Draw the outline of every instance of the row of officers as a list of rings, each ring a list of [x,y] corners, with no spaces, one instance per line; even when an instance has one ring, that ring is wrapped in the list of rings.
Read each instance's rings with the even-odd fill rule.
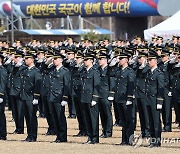
[[[7,133],[6,128],[6,120],[4,112],[5,102],[5,97],[9,95],[12,106],[16,129],[13,134],[24,134],[24,117],[25,117],[27,129],[27,137],[24,141],[31,142],[37,141],[38,124],[36,115],[40,102],[43,104],[48,125],[47,135],[57,135],[55,143],[67,142],[67,123],[65,115],[65,107],[67,103],[70,109],[75,108],[79,128],[79,132],[76,136],[88,136],[86,144],[92,144],[99,143],[99,137],[106,138],[111,137],[113,132],[113,121],[111,109],[113,104],[114,108],[116,123],[122,126],[122,140],[121,145],[133,145],[130,139],[134,133],[136,126],[136,112],[138,109],[140,121],[142,137],[150,137],[151,141],[149,147],[157,147],[161,146],[161,131],[169,132],[172,131],[172,104],[174,105],[177,123],[180,123],[180,53],[177,49],[173,54],[167,50],[163,50],[160,57],[155,51],[146,51],[142,50],[137,52],[137,65],[130,65],[129,62],[132,56],[127,49],[119,49],[115,51],[114,59],[116,59],[116,65],[110,66],[108,62],[110,57],[107,53],[106,49],[99,49],[98,56],[90,51],[84,54],[80,50],[76,51],[69,49],[66,50],[67,57],[56,51],[44,53],[41,49],[35,54],[30,50],[25,54],[21,51],[17,50],[14,54],[13,65],[11,62],[11,67],[3,66],[4,59],[7,58],[0,52],[0,140],[6,140]],[[99,136],[99,114],[101,119],[102,129],[102,134]],[[173,62],[169,59],[171,53],[175,58]],[[160,116],[162,113],[163,129]],[[38,59],[36,62],[36,56]]]

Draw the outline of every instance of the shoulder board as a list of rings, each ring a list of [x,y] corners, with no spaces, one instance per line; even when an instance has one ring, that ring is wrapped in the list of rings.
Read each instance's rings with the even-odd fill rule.
[[[66,67],[62,66],[62,69],[68,71],[69,71]]]
[[[36,67],[34,67],[35,70],[40,70]]]
[[[159,68],[155,70],[158,72],[159,73],[163,73]]]
[[[133,69],[132,68],[128,66],[127,69],[133,71]]]
[[[5,70],[7,69],[3,66],[0,67],[0,68],[4,70]]]

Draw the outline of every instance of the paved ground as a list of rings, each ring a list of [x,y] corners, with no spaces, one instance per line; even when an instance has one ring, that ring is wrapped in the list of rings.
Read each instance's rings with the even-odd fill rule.
[[[66,154],[70,153],[77,154],[75,153],[81,154],[88,153],[99,154],[126,153],[157,153],[162,153],[160,154],[171,153],[180,153],[180,139],[178,142],[176,138],[180,138],[180,129],[174,129],[177,125],[173,123],[173,132],[167,133],[163,133],[162,136],[164,138],[170,138],[164,142],[160,148],[152,148],[150,149],[146,147],[148,144],[146,140],[144,140],[141,146],[136,148],[128,146],[122,146],[118,145],[121,141],[121,127],[114,127],[113,132],[113,137],[106,139],[100,139],[100,144],[92,145],[83,145],[82,143],[86,141],[88,137],[74,137],[73,135],[78,134],[77,123],[77,119],[67,119],[68,125],[68,143],[49,143],[55,140],[56,136],[45,136],[47,129],[47,124],[45,119],[38,118],[39,125],[38,134],[38,141],[34,143],[28,143],[23,141],[26,137],[27,134],[21,135],[15,135],[11,133],[15,130],[14,122],[10,122],[11,118],[11,112],[6,111],[7,123],[7,130],[8,132],[7,141],[0,141],[0,154],[11,153],[16,154],[16,153],[20,154],[23,153],[30,154],[34,154],[49,153],[47,154],[56,153],[61,153]],[[139,126],[139,119],[138,124],[135,134],[139,134],[140,127]],[[67,116],[67,111],[66,114]],[[101,125],[100,128],[101,130]],[[138,144],[139,146],[139,141]]]

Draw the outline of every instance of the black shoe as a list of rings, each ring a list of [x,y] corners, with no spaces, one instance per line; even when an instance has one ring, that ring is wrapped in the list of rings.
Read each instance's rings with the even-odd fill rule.
[[[172,130],[170,129],[162,129],[162,132],[172,132]]]
[[[104,138],[107,138],[112,137],[112,134],[108,133],[110,134],[106,133],[104,136]]]
[[[91,144],[91,141],[89,140],[86,142],[82,144]]]
[[[66,118],[75,119],[76,119],[76,115],[70,115]]]
[[[121,146],[125,146],[129,144],[126,142],[121,142],[120,144]]]
[[[112,126],[122,127],[122,124],[120,123],[116,123]]]
[[[81,131],[76,135],[72,135],[75,137],[80,137],[88,135],[84,132],[81,132]]]
[[[1,135],[0,140],[7,140],[7,137],[2,137]]]
[[[55,131],[51,130],[52,131],[49,131],[45,134],[46,136],[51,135],[56,135]]]
[[[16,130],[12,133],[15,134],[19,133],[18,132],[18,130]]]
[[[36,139],[34,138],[28,137],[23,141],[30,142],[36,142]]]
[[[41,114],[37,117],[40,118],[46,118],[44,114]]]
[[[91,141],[90,145],[91,144],[96,144],[100,142],[96,141]]]
[[[36,142],[36,139],[32,138],[28,141],[31,142]]]
[[[113,125],[114,126],[119,126],[119,124],[115,122]]]
[[[104,138],[105,134],[103,133],[98,137],[103,138]]]
[[[150,148],[159,147],[162,145],[158,144],[150,144],[148,147]]]
[[[24,131],[20,131],[16,130],[12,133],[15,134],[24,134]]]
[[[16,134],[24,134],[24,132],[22,131],[17,131]]]
[[[29,142],[31,139],[32,138],[28,137],[23,141]]]
[[[58,143],[62,142],[58,139],[55,139],[57,140],[50,142],[53,143]]]
[[[14,121],[13,117],[10,121],[9,119],[9,122],[14,122]]]
[[[65,141],[59,140],[61,139],[56,138],[56,140],[50,143],[62,143],[67,142],[67,140]]]

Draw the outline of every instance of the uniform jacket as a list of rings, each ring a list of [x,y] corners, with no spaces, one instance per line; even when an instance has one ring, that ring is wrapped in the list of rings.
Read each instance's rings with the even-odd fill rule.
[[[39,99],[40,95],[40,91],[41,79],[41,75],[39,69],[37,67],[33,66],[33,67],[29,69],[30,68],[26,68],[23,72],[22,77],[22,90],[20,95],[21,95],[22,100],[27,100],[32,101],[34,99]]]
[[[7,84],[6,86],[7,82],[7,72],[5,68],[1,65],[0,68],[0,98],[3,98],[5,94],[6,88]]]
[[[135,74],[132,68],[128,67],[124,68],[126,69],[119,69],[116,76],[116,89],[115,98],[116,102],[123,103],[125,103],[127,101],[133,101],[134,97],[135,87]]]
[[[68,69],[63,66],[57,71],[55,67],[50,73],[49,82],[50,88],[49,86],[48,98],[50,102],[59,103],[64,100],[65,101],[69,100],[68,99],[69,88],[71,80],[71,75]]]
[[[93,67],[91,67],[88,71],[85,69],[82,74],[82,78],[81,95],[81,102],[84,103],[92,103],[90,102],[94,101],[98,102],[98,98],[99,98],[98,92],[100,80],[100,75],[98,70]]]
[[[164,75],[162,71],[160,71],[157,67],[153,72],[152,74],[151,70],[148,71],[146,81],[146,91],[145,91],[147,96],[152,99],[149,99],[148,103],[153,103],[155,100],[157,104],[163,104],[164,96]]]
[[[10,74],[10,95],[14,96],[18,96],[20,94],[22,87],[22,80],[21,82],[22,77],[21,79],[24,69],[25,71],[26,67],[25,65],[22,65],[18,67],[14,66],[12,72]]]

